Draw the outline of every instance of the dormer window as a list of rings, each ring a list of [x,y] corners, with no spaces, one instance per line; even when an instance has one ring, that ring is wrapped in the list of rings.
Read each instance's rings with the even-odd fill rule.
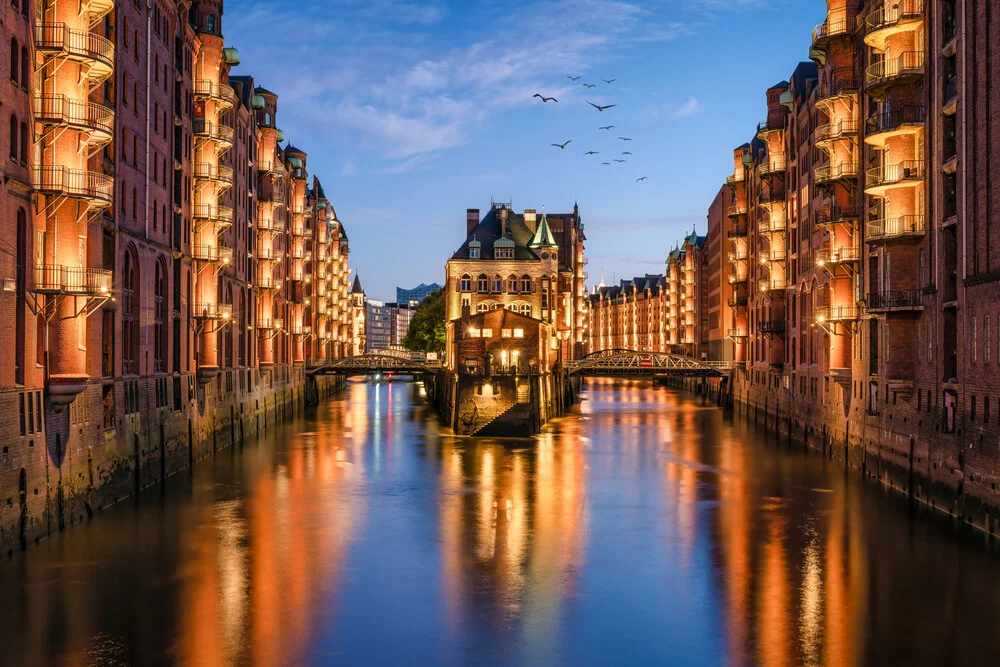
[[[514,259],[514,243],[510,238],[502,237],[495,242],[494,247],[494,259]]]
[[[470,259],[479,259],[481,256],[481,244],[478,240],[474,240],[469,243],[469,255]]]

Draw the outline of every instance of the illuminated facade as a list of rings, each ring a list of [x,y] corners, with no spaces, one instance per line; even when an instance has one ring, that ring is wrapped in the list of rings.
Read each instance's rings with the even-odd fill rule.
[[[3,108],[9,128],[0,140],[6,178],[0,189],[0,222],[12,246],[0,261],[5,296],[0,302],[9,352],[0,362],[0,407],[13,417],[3,433],[5,448],[0,483],[24,504],[0,510],[0,543],[57,526],[83,502],[98,507],[130,493],[115,481],[129,478],[139,488],[176,469],[175,463],[154,464],[184,450],[183,463],[205,454],[198,447],[221,430],[226,444],[267,422],[266,412],[301,399],[307,362],[345,357],[351,347],[346,235],[318,180],[308,181],[305,152],[286,145],[276,124],[277,96],[230,71],[239,64],[239,52],[223,43],[221,2],[132,4],[100,0],[79,4],[55,0],[41,6],[21,0],[3,5],[3,50],[11,69],[3,84]],[[61,479],[88,480],[65,493]]]

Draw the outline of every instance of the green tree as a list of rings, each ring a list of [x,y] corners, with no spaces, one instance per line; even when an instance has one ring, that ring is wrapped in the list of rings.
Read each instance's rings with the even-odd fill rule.
[[[403,342],[404,347],[410,350],[420,352],[443,352],[446,344],[445,299],[445,290],[438,290],[425,298],[418,306],[412,318],[405,338]]]

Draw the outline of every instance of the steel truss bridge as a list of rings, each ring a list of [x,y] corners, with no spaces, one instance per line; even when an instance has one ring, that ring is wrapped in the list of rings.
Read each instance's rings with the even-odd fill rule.
[[[439,366],[418,361],[414,361],[409,353],[391,350],[378,350],[361,355],[353,356],[325,363],[312,365],[307,370],[308,374],[329,375],[337,374],[346,375],[360,375],[382,373],[391,373],[405,375],[412,374],[416,375],[436,372]]]
[[[610,349],[592,353],[579,360],[567,362],[564,366],[570,375],[601,377],[626,377],[645,378],[668,377],[722,377],[727,375],[733,366],[733,362],[703,362],[686,356],[667,353],[651,352],[642,352],[625,349]]]

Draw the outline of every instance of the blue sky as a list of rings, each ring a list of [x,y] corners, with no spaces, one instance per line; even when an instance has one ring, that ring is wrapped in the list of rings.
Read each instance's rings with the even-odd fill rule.
[[[732,148],[748,140],[765,112],[765,88],[789,76],[798,62],[806,58],[812,28],[824,18],[824,0],[484,0],[480,1],[352,0],[321,1],[231,0],[225,4],[223,28],[227,43],[241,49],[242,63],[235,73],[253,75],[256,81],[279,95],[278,123],[289,140],[308,153],[309,172],[319,176],[351,238],[351,263],[371,297],[393,299],[395,287],[442,280],[445,261],[465,238],[465,208],[488,209],[491,198],[513,201],[514,207],[568,211],[577,200],[587,229],[590,282],[662,270],[666,252],[695,225],[703,234],[707,207],[732,167]],[[634,153],[624,165],[601,166],[625,149]],[[560,99],[546,105],[531,97],[536,91]],[[600,114],[584,100],[618,106]],[[572,139],[565,151],[549,146]],[[610,132],[597,130],[608,123],[617,126]],[[634,138],[627,148],[618,136]],[[566,75],[583,76],[574,84]]]

